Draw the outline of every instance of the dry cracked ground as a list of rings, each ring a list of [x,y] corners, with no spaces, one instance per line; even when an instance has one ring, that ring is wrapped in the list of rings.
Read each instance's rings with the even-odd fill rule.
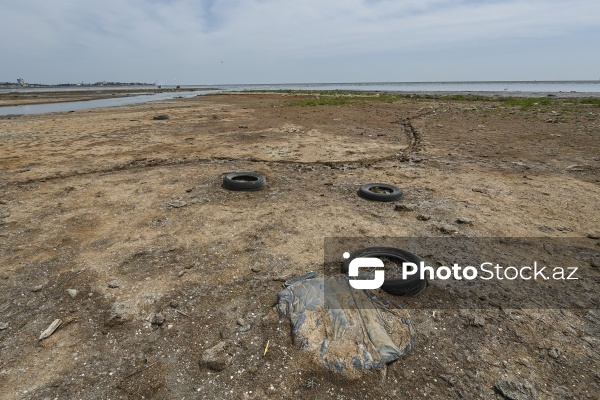
[[[299,102],[316,96],[275,93],[209,95],[129,106],[39,115],[0,118],[0,383],[2,399],[126,399],[399,398],[596,399],[600,390],[600,313],[597,306],[568,309],[507,309],[498,304],[480,309],[426,309],[416,304],[445,288],[433,281],[419,298],[394,300],[408,307],[419,338],[410,353],[382,370],[366,372],[352,377],[324,369],[291,340],[289,321],[279,318],[272,307],[285,279],[322,268],[325,237],[509,237],[576,238],[587,252],[580,275],[597,288],[600,275],[599,243],[600,197],[600,110],[597,106],[558,101],[521,107],[490,100],[464,101],[439,98],[353,98],[346,103],[306,106]],[[264,174],[268,186],[257,192],[232,192],[221,188],[223,173],[250,170]],[[355,195],[360,184],[385,181],[405,190],[402,201],[389,203],[364,200]],[[63,322],[49,337],[39,340],[40,334],[57,318]],[[152,120],[157,114],[169,114],[169,120]]]

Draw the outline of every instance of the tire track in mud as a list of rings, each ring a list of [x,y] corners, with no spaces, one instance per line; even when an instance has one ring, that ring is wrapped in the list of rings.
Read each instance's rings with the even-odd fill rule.
[[[319,160],[315,161],[283,160],[269,160],[253,157],[241,158],[225,157],[195,158],[191,159],[187,158],[170,159],[138,158],[130,161],[105,168],[96,169],[85,171],[76,171],[68,173],[62,173],[54,175],[3,183],[0,187],[6,187],[10,185],[18,186],[96,174],[106,174],[124,171],[142,170],[147,168],[176,166],[198,164],[207,164],[231,162],[241,162],[293,165],[318,165],[330,167],[357,165],[367,168],[380,162],[395,160],[402,162],[408,162],[413,153],[423,150],[423,137],[421,131],[413,125],[412,120],[435,112],[431,111],[414,116],[391,122],[402,126],[405,135],[408,143],[407,147],[401,151],[400,155],[395,155],[380,157],[366,157],[358,160],[330,161]]]

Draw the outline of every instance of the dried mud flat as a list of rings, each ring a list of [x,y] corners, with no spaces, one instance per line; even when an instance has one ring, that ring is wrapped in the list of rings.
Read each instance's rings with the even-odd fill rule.
[[[0,397],[8,399],[249,398],[555,398],[594,399],[600,391],[600,312],[596,309],[556,309],[410,310],[419,338],[411,352],[384,370],[365,373],[358,378],[327,371],[291,342],[289,326],[272,309],[284,280],[322,267],[324,236],[433,236],[580,237],[584,245],[597,250],[600,202],[600,108],[559,103],[522,109],[493,102],[403,98],[391,103],[367,100],[341,105],[283,106],[307,96],[280,94],[222,94],[120,107],[0,119]],[[248,170],[265,174],[268,186],[258,192],[231,192],[220,187],[223,173]],[[400,203],[370,202],[355,196],[360,184],[379,181],[396,184],[406,191]],[[582,274],[598,283],[600,271],[597,260],[590,260]],[[40,334],[57,318],[64,322],[49,338],[38,340]],[[169,114],[169,120],[153,121],[157,114]],[[396,204],[411,204],[402,212]],[[432,284],[425,292],[442,289]]]

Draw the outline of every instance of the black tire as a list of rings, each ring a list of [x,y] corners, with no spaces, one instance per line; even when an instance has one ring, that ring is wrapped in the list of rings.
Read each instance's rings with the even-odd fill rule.
[[[165,120],[169,119],[169,116],[167,115],[157,115],[152,118],[155,120]]]
[[[264,177],[260,174],[252,172],[236,172],[227,174],[223,178],[223,186],[225,189],[237,191],[249,191],[258,190],[266,185],[266,181]]]
[[[403,196],[403,190],[393,185],[382,183],[368,183],[363,185],[359,188],[358,195],[363,198],[368,200],[388,202],[393,201],[400,200]]]
[[[360,257],[384,257],[394,259],[403,262],[411,262],[420,265],[421,258],[412,253],[401,249],[390,247],[370,247],[358,250],[351,254],[349,258],[345,260],[342,266],[342,271],[347,274],[350,262],[355,258]],[[427,279],[420,279],[420,266],[417,273],[409,276],[405,279],[385,279],[381,289],[388,293],[393,295],[412,296],[416,296],[424,290],[427,284]]]

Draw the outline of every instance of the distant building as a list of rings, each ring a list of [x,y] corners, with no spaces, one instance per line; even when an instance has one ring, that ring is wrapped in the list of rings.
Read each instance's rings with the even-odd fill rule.
[[[18,78],[17,81],[18,85],[21,86],[27,86],[27,85],[24,80],[23,78]]]

